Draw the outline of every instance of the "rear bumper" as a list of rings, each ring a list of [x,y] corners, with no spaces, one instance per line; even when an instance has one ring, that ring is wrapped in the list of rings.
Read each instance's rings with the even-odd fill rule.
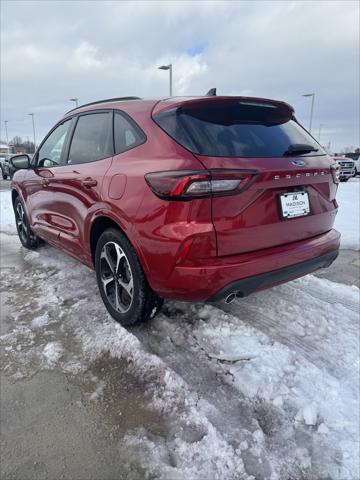
[[[267,288],[294,279],[330,265],[337,258],[340,241],[340,233],[333,229],[327,233],[308,239],[258,251],[239,255],[200,260],[195,264],[188,266],[179,265],[175,267],[169,278],[165,279],[163,285],[153,289],[162,297],[188,301],[215,301],[225,297],[231,292],[239,292],[239,296],[245,296],[255,291]]]
[[[227,285],[210,298],[207,300],[213,302],[221,300],[227,297],[229,294],[234,293],[239,297],[244,297],[256,291],[262,290],[288,281],[305,275],[321,268],[329,267],[338,256],[339,251],[336,250],[328,254],[286,267],[273,271],[257,275],[233,282]]]

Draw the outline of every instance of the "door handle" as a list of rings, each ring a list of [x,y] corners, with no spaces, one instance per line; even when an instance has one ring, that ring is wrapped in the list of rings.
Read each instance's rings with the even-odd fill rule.
[[[87,178],[81,181],[82,185],[88,187],[95,187],[97,184],[97,180],[93,179],[90,177]]]
[[[51,182],[47,179],[42,179],[42,180],[41,182],[43,187],[47,187],[50,183]]]

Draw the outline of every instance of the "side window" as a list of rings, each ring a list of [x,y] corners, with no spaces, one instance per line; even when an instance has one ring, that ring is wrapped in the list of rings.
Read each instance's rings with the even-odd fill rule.
[[[145,142],[146,137],[140,129],[136,124],[132,122],[123,115],[121,113],[115,112],[114,125],[115,152],[117,154],[124,152],[133,148]]]
[[[67,120],[56,128],[48,137],[43,144],[40,149],[37,156],[38,160],[37,162],[37,166],[45,168],[50,168],[55,167],[61,165],[62,153],[71,122],[71,120]]]
[[[112,140],[112,112],[106,112],[104,113],[97,113],[84,115],[80,116],[77,122],[70,148],[68,162],[70,164],[78,164],[92,162],[99,160],[104,159],[113,155]]]

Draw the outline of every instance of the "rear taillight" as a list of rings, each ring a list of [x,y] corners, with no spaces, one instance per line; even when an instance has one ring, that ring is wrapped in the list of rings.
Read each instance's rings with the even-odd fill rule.
[[[257,176],[257,172],[252,170],[232,170],[214,169],[203,171],[181,171],[159,172],[150,173],[145,175],[146,181],[153,192],[160,198],[170,200],[190,200],[198,198],[202,198],[232,195],[242,192],[250,186]]]
[[[331,171],[333,178],[334,183],[339,183],[340,181],[340,167],[338,163],[333,163],[335,164],[331,164]]]

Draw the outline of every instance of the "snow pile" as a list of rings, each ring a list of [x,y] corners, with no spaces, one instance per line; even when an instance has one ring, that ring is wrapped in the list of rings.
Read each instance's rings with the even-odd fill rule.
[[[16,229],[14,213],[12,206],[11,195],[11,191],[0,191],[0,231],[4,233],[12,234],[16,234]]]
[[[360,250],[360,211],[359,207],[360,201],[360,183],[356,178],[355,180],[344,183],[340,183],[339,186],[336,198],[339,206],[339,210],[335,222],[335,228],[340,231],[342,236],[341,243],[341,248],[348,249]]]
[[[62,356],[63,356],[64,350],[60,342],[49,342],[44,348],[43,350],[43,354],[47,361],[50,366],[56,365]]]
[[[44,314],[34,318],[31,322],[31,327],[36,328],[42,328],[47,325],[50,321],[49,317],[47,313]]]
[[[299,410],[295,417],[295,421],[299,421],[304,423],[305,425],[310,426],[316,426],[318,422],[318,410],[317,406],[313,404],[308,404],[310,405],[306,405]],[[326,433],[328,433],[329,429],[326,429]]]

